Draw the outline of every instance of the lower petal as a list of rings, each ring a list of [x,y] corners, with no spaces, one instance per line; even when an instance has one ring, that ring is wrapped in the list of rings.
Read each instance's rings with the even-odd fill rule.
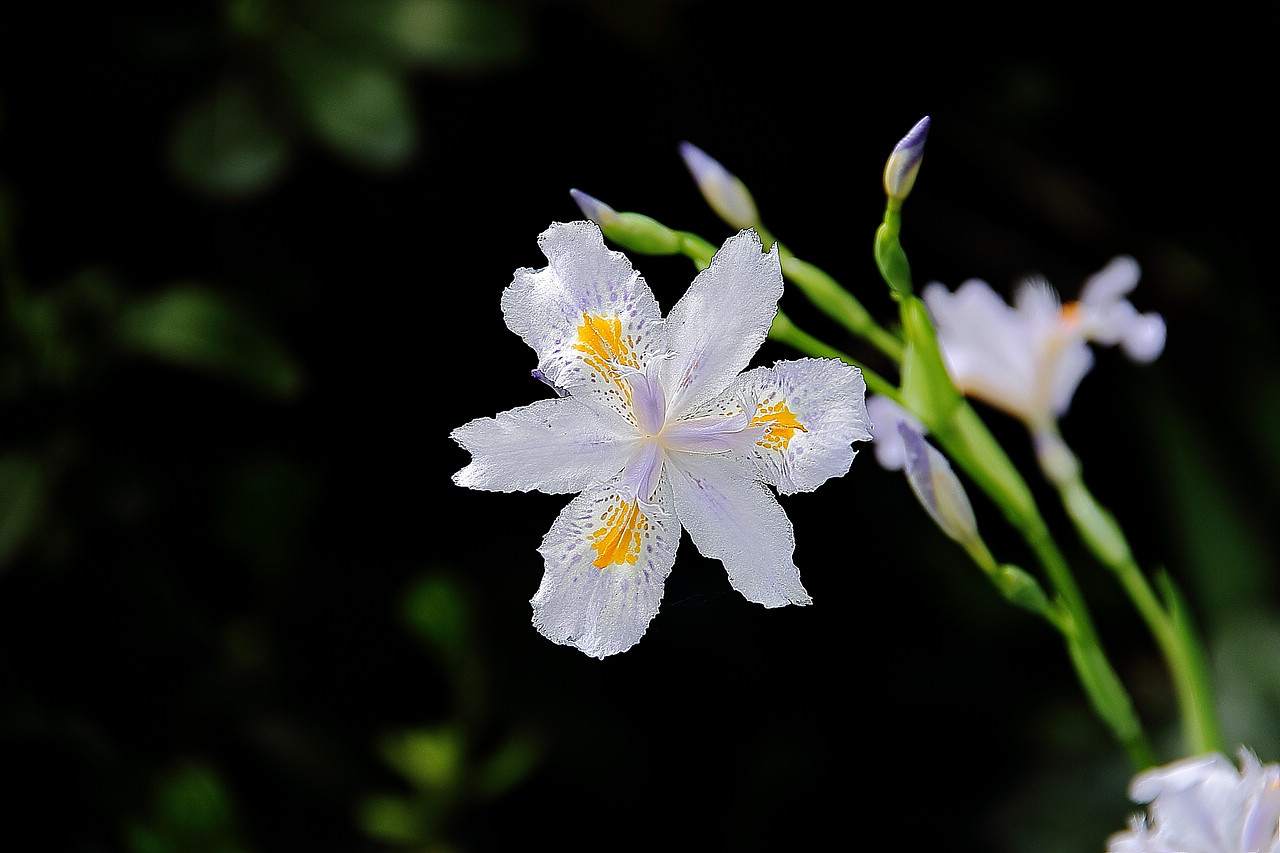
[[[671,453],[667,464],[676,514],[703,555],[722,560],[732,586],[749,600],[770,607],[811,603],[811,598],[801,584],[798,569],[793,562],[794,536],[791,524],[772,492],[731,456],[687,453]]]
[[[663,477],[652,505],[635,499],[618,481],[588,490],[573,500],[560,514],[539,547],[546,563],[542,582],[532,601],[535,627],[553,642],[569,645],[599,659],[626,650],[638,642],[660,607],[664,582],[673,565],[681,529],[672,510],[670,487]]]

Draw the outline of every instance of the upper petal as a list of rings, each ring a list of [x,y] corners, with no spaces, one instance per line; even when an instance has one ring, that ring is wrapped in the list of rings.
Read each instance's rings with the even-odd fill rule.
[[[645,370],[650,362],[668,352],[659,307],[650,289],[623,254],[606,249],[599,227],[589,221],[554,224],[540,235],[539,243],[550,264],[542,270],[520,269],[502,296],[502,308],[508,327],[522,337],[538,354],[538,369],[546,381],[575,395],[590,395],[618,410],[625,417],[630,418],[630,387],[624,376],[625,371]]]
[[[763,254],[759,236],[753,230],[743,230],[725,242],[710,264],[696,278],[668,316],[666,325],[669,345],[674,354],[661,364],[662,383],[667,392],[668,418],[675,419],[722,392],[745,367],[766,338],[783,291],[783,281],[777,247]]]
[[[532,601],[535,627],[555,643],[569,645],[598,658],[624,651],[639,641],[659,608],[665,580],[673,565],[680,536],[680,526],[671,509],[670,485],[660,482],[653,504],[637,500],[618,481],[588,490],[573,500],[559,515],[539,548],[545,559],[544,577]]]
[[[793,562],[794,536],[791,524],[772,492],[729,454],[703,454],[677,452],[668,454],[668,470],[678,518],[702,553],[723,562],[732,586],[748,599],[768,607],[812,603],[800,581],[799,571]]]
[[[567,397],[538,401],[533,404],[501,413],[494,418],[478,418],[454,430],[450,437],[472,454],[472,462],[454,475],[454,483],[466,487],[492,491],[538,490],[549,493],[570,493],[607,480],[623,469],[638,437],[624,422],[579,398]]]
[[[1141,272],[1140,266],[1134,258],[1122,255],[1114,258],[1102,269],[1090,276],[1082,285],[1080,299],[1081,303],[1087,306],[1105,307],[1119,300],[1134,290],[1140,278]]]
[[[831,477],[841,476],[848,471],[855,455],[852,442],[871,440],[871,423],[865,404],[865,383],[859,370],[837,360],[812,358],[780,362],[771,367],[751,370],[739,377],[730,389],[750,415],[750,424],[766,426],[765,434],[752,444],[747,460],[764,479],[784,494],[813,490]]]

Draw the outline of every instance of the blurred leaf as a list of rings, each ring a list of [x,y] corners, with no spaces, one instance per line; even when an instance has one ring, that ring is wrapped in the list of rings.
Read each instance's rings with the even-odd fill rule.
[[[116,331],[120,340],[127,348],[179,364],[202,369],[239,381],[274,396],[289,397],[296,393],[301,383],[300,373],[292,361],[279,345],[242,315],[222,296],[195,285],[183,284],[138,302],[125,310],[117,320]]]
[[[408,844],[422,841],[424,834],[422,823],[421,809],[411,802],[402,797],[386,795],[374,795],[365,799],[359,809],[358,821],[363,831],[372,838],[391,843]]]
[[[45,500],[46,485],[39,459],[19,451],[0,456],[0,567],[6,564],[23,544],[39,523]]]
[[[398,733],[386,739],[382,747],[384,758],[413,784],[424,790],[447,791],[455,788],[459,782],[463,766],[463,744],[461,736],[451,727],[445,726],[434,730],[423,729]]]
[[[405,596],[402,613],[404,621],[408,627],[451,659],[466,649],[470,632],[470,618],[463,593],[455,581],[442,575],[437,575],[418,579]]]
[[[178,120],[174,129],[170,150],[171,162],[181,178],[198,189],[211,194],[232,197],[243,197],[265,189],[281,175],[288,160],[288,143],[283,134],[270,120],[250,90],[236,83],[224,83],[212,95],[190,107]]]
[[[511,6],[467,0],[362,0],[362,2],[332,3],[326,7],[334,31],[365,33],[373,43],[372,48],[381,56],[391,55],[413,65],[472,70],[512,61],[521,56],[527,47],[523,20],[519,19]]]
[[[180,769],[161,788],[157,797],[157,817],[164,823],[179,829],[197,834],[212,833],[227,829],[231,822],[231,808],[220,783],[211,771],[202,767],[193,765]]]
[[[410,97],[403,80],[387,68],[370,62],[358,60],[324,46],[314,39],[296,35],[284,42],[281,51],[281,62],[294,85],[303,116],[315,134],[333,149],[370,168],[393,168],[404,164],[416,153],[417,137]]]
[[[529,737],[517,735],[510,738],[480,769],[478,782],[480,790],[485,796],[498,796],[517,784],[526,777],[536,764],[542,751],[539,744]]]
[[[190,764],[179,769],[161,782],[155,792],[149,822],[134,822],[128,832],[132,853],[240,853],[245,849],[236,839],[238,832],[232,803],[220,780],[212,770],[197,764]]]

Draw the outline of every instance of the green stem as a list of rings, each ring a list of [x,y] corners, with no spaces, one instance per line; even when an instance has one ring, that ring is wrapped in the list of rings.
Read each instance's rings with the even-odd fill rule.
[[[832,277],[823,270],[784,251],[782,262],[782,270],[787,279],[793,282],[812,303],[843,326],[854,335],[865,340],[893,361],[901,362],[904,345],[900,339],[879,325],[861,303]]]
[[[1166,662],[1179,706],[1184,739],[1189,753],[1221,750],[1222,739],[1201,642],[1171,580],[1164,578],[1166,605],[1162,603],[1134,558],[1124,533],[1112,514],[1099,503],[1085,485],[1078,460],[1062,439],[1055,423],[1033,430],[1033,439],[1042,471],[1058,491],[1063,504],[1085,543],[1100,561],[1112,571],[1150,631]]]
[[[1000,507],[1013,526],[1019,530],[1043,567],[1069,623],[1064,625],[1069,655],[1093,707],[1125,749],[1136,770],[1154,765],[1154,755],[1128,694],[1105,655],[1081,591],[1039,510],[1025,481],[968,402],[963,401],[946,423],[928,424],[930,430],[954,462]]]
[[[870,391],[884,395],[900,403],[900,394],[896,386],[848,355],[829,345],[797,327],[789,317],[779,310],[769,331],[769,338],[789,345],[801,352],[811,356],[825,358],[835,358],[860,369]]]

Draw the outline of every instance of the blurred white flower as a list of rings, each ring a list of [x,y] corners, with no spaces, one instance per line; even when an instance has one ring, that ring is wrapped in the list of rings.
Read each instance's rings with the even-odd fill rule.
[[[1148,816],[1134,816],[1129,830],[1115,834],[1108,840],[1107,853],[1280,853],[1280,764],[1262,764],[1248,749],[1240,749],[1240,770],[1219,753],[1190,757],[1136,775],[1130,786],[1129,795],[1135,802],[1148,804]]]
[[[1139,314],[1125,296],[1136,287],[1140,272],[1135,259],[1121,255],[1085,282],[1079,301],[1062,305],[1056,292],[1043,280],[1028,280],[1017,291],[1013,307],[1007,304],[983,280],[969,280],[953,293],[937,282],[927,285],[922,294],[936,325],[939,343],[949,374],[960,391],[1004,410],[1024,421],[1037,434],[1064,414],[1077,387],[1094,362],[1088,343],[1118,345],[1135,361],[1149,362],[1158,356],[1165,346],[1165,325],[1158,313]]]

